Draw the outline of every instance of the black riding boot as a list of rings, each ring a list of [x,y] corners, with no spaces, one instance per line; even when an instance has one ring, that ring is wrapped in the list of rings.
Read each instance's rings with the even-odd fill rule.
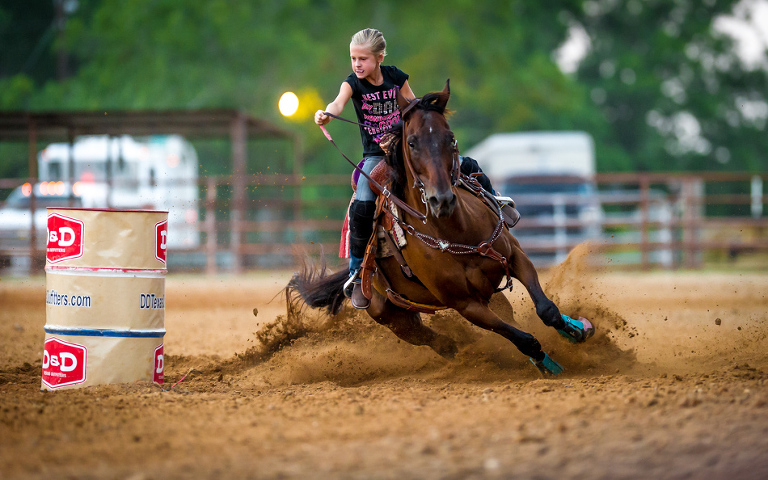
[[[368,307],[370,301],[362,294],[361,282],[358,273],[365,254],[366,247],[373,232],[373,219],[375,212],[375,201],[361,201],[355,200],[350,207],[349,212],[350,247],[350,280],[345,287],[345,293],[350,299],[354,308],[364,309]]]
[[[510,229],[515,226],[520,219],[520,213],[516,210],[514,201],[508,197],[499,198],[496,191],[493,188],[489,178],[484,173],[477,162],[470,157],[462,157],[460,169],[463,174],[468,176],[479,173],[480,175],[475,176],[482,187],[497,198],[501,204],[502,217]]]
[[[484,189],[493,195],[497,194],[493,188],[489,178],[484,173],[477,162],[477,161],[469,157],[461,157],[460,171],[465,175],[470,176],[473,174],[478,173],[481,175],[476,175],[477,180]]]

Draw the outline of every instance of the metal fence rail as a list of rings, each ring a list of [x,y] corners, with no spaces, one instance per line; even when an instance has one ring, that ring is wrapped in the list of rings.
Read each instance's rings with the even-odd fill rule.
[[[711,256],[732,258],[743,254],[768,253],[768,217],[764,214],[768,196],[762,194],[762,184],[768,176],[730,173],[678,174],[621,174],[597,174],[598,195],[603,215],[586,221],[594,222],[599,235],[591,239],[596,262],[628,268],[701,268]],[[343,175],[318,175],[309,177],[277,174],[272,176],[254,175],[239,179],[231,176],[209,177],[200,180],[199,246],[185,250],[169,250],[169,270],[192,269],[211,274],[224,271],[236,273],[259,268],[292,267],[300,263],[305,255],[324,255],[331,265],[342,263],[337,257],[344,215],[351,193],[349,176]],[[519,204],[529,201],[552,203],[555,213],[549,217],[523,218],[513,231],[531,257],[542,255],[559,260],[584,239],[568,232],[584,224],[558,212],[583,200],[576,196],[539,196],[535,198],[515,198]],[[14,273],[41,272],[45,238],[45,231],[37,233],[37,244],[17,238],[0,237],[0,261]],[[0,180],[0,186],[7,188],[20,184],[22,180]],[[542,231],[551,232],[544,236],[531,234]],[[238,194],[231,186],[239,184]]]

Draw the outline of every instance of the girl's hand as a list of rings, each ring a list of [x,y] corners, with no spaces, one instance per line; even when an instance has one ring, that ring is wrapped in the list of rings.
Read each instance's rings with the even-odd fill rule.
[[[319,125],[323,125],[327,124],[330,120],[331,118],[325,114],[323,110],[318,110],[315,114],[314,119],[315,123]]]

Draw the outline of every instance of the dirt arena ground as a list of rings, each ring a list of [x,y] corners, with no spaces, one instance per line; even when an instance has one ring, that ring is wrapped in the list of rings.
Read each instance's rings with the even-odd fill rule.
[[[314,312],[287,317],[284,300],[277,296],[291,272],[265,272],[236,277],[168,276],[166,287],[165,385],[142,382],[41,393],[45,279],[0,279],[0,479],[70,478],[149,479],[204,478],[347,478],[690,479],[768,479],[768,274],[689,272],[618,273],[589,270],[577,256],[542,276],[542,284],[564,313],[586,315],[599,331],[586,345],[572,345],[542,326],[520,284],[508,295],[518,323],[537,336],[551,356],[567,368],[561,376],[545,379],[512,345],[445,312],[424,320],[462,343],[456,361],[446,361],[427,348],[400,343],[389,331],[351,310],[332,320]],[[510,312],[498,307],[503,318],[511,320]]]

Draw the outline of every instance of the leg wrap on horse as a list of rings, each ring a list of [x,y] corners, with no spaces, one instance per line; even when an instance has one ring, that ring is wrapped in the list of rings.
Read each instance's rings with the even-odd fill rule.
[[[585,317],[578,317],[578,319],[573,319],[566,315],[561,315],[564,322],[564,327],[557,330],[561,335],[573,343],[581,343],[585,341],[589,338],[594,335],[594,327]]]
[[[356,201],[351,204],[349,211],[350,251],[350,255],[361,259],[364,258],[366,246],[373,232],[373,222],[376,206],[374,201]]]

